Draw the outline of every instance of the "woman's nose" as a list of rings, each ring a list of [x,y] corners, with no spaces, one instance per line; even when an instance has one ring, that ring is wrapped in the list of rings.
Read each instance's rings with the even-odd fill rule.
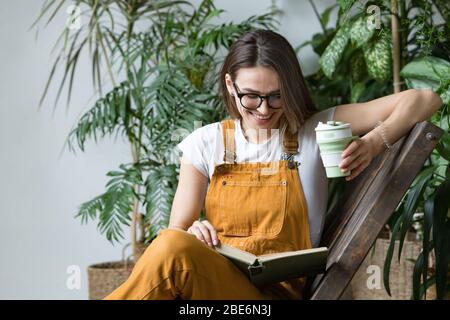
[[[267,99],[263,99],[262,103],[258,109],[258,112],[263,115],[268,115],[270,113],[270,109],[269,108]]]

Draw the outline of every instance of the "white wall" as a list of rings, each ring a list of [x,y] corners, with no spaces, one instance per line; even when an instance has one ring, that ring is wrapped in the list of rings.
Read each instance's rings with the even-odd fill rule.
[[[64,93],[53,115],[52,110],[56,87],[52,87],[49,98],[39,112],[37,106],[53,61],[50,51],[65,22],[66,17],[62,12],[50,26],[40,30],[38,40],[35,39],[35,31],[29,29],[40,9],[43,1],[28,0],[0,1],[0,215],[0,299],[84,299],[88,298],[86,269],[89,264],[120,259],[121,245],[113,246],[97,232],[95,222],[82,227],[74,215],[81,203],[103,192],[106,181],[105,172],[118,168],[119,164],[131,161],[128,145],[122,141],[103,141],[98,144],[90,143],[84,153],[79,152],[75,155],[66,149],[60,154],[67,136],[79,117],[94,101],[88,58],[84,56],[80,63],[70,109],[66,113]],[[284,0],[279,2],[285,14],[279,31],[288,38],[294,46],[310,38],[312,34],[320,30],[320,26],[307,0]],[[264,13],[271,1],[251,0],[218,0],[216,5],[228,11],[221,17],[223,21],[238,21],[254,14]],[[82,270],[81,290],[69,290],[66,286],[67,275],[66,270],[69,265],[78,265]],[[300,58],[304,73],[309,74],[317,69],[317,57],[309,48],[302,51]],[[335,1],[331,0],[316,0],[319,12]]]

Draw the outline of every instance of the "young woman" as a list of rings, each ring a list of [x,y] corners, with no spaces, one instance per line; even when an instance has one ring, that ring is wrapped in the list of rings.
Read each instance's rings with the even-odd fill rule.
[[[318,123],[332,120],[350,123],[353,135],[363,136],[349,144],[342,155],[341,169],[352,173],[345,179],[350,180],[361,174],[374,157],[402,137],[418,122],[428,119],[442,104],[441,98],[430,90],[408,90],[367,102],[341,105],[318,112],[310,97],[294,50],[284,37],[270,30],[256,30],[247,33],[234,43],[224,62],[220,75],[220,90],[231,119],[206,125],[193,131],[178,146],[183,152],[178,186],[172,207],[169,227],[161,231],[136,264],[129,279],[105,299],[301,299],[305,278],[297,278],[261,288],[256,287],[229,260],[215,251],[214,246],[222,242],[259,255],[269,253],[305,249],[319,245],[327,201],[327,180],[316,142],[314,129]],[[199,221],[199,214],[204,207],[206,219]]]

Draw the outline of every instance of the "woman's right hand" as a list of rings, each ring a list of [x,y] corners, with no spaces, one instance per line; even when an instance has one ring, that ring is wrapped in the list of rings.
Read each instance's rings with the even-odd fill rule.
[[[200,240],[211,247],[219,245],[219,238],[218,240],[217,234],[214,228],[210,223],[209,221],[205,220],[196,220],[192,225],[192,226],[187,229],[187,232],[193,234]]]

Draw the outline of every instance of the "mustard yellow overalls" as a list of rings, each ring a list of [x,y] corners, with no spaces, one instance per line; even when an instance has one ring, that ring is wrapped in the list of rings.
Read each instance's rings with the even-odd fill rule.
[[[228,119],[222,121],[222,135],[225,148],[223,164],[216,165],[205,200],[205,217],[216,229],[220,241],[257,255],[311,248],[307,206],[296,164],[286,158],[271,162],[235,163],[234,120]],[[299,278],[281,282],[260,288],[255,287],[248,279],[234,264],[198,239],[194,235],[179,229],[163,229],[148,247],[135,266],[128,280],[110,294],[104,299],[301,299],[306,278]],[[283,150],[288,153],[297,153],[298,148],[297,134],[290,134],[287,129],[284,136]]]

